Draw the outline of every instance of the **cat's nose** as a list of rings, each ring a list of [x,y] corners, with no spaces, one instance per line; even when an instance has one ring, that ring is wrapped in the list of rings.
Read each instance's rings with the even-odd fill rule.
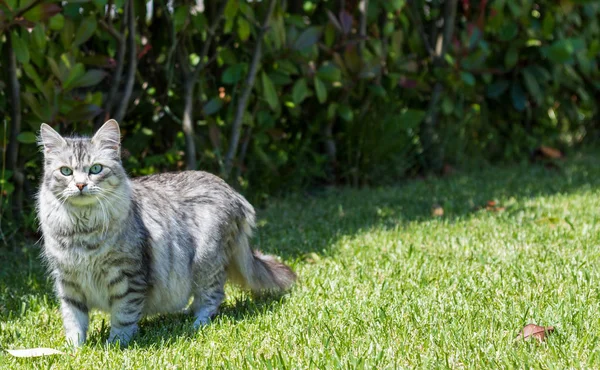
[[[85,188],[87,184],[83,183],[77,183],[75,184],[77,188],[81,191]]]

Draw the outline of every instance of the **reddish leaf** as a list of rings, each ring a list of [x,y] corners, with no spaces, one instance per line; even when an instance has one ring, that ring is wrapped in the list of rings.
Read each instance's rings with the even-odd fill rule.
[[[526,340],[532,337],[536,339],[540,342],[544,341],[546,338],[546,336],[554,331],[554,326],[543,327],[545,326],[539,326],[535,324],[528,324],[521,330],[516,339],[521,340]]]
[[[31,21],[21,17],[14,20],[13,23],[27,29],[32,29],[35,27],[35,23]]]
[[[340,13],[340,18],[342,30],[344,34],[349,34],[352,28],[353,20],[352,16],[348,11],[344,10],[343,9]]]
[[[138,52],[137,59],[139,60],[145,55],[152,49],[152,45],[148,44],[147,43],[139,53]]]

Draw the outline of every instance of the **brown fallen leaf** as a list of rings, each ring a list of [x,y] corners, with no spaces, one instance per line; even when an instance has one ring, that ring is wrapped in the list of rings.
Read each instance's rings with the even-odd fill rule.
[[[544,146],[540,146],[538,149],[539,151],[544,157],[552,159],[559,159],[563,157],[563,153],[559,150],[551,147]]]
[[[505,210],[505,207],[502,207],[498,205],[497,204],[495,201],[491,200],[489,202],[488,200],[486,207],[484,208],[488,211],[497,212],[501,212]]]
[[[25,358],[38,357],[53,355],[65,355],[65,353],[55,349],[47,348],[33,348],[31,349],[24,349],[10,350],[6,349],[5,351],[15,357]]]
[[[554,331],[554,327],[552,326],[545,327],[534,324],[528,324],[519,333],[516,338],[518,340],[526,340],[532,337],[537,339],[539,342],[543,342],[546,338],[547,334],[549,334]]]
[[[442,217],[444,214],[444,210],[440,205],[436,204],[432,206],[432,216],[437,217]]]

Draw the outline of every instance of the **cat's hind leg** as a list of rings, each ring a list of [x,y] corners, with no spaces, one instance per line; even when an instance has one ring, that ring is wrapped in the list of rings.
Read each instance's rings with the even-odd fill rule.
[[[194,291],[194,297],[191,306],[191,310],[195,317],[194,326],[196,328],[208,324],[213,317],[217,314],[220,305],[224,299],[225,295],[224,291],[224,287],[226,280],[226,274],[224,269],[220,269],[207,276],[203,276],[200,280],[195,282]]]

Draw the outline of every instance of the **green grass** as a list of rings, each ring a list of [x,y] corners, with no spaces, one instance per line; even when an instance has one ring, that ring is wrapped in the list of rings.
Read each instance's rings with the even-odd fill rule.
[[[600,269],[600,165],[597,152],[574,155],[558,171],[530,165],[505,168],[491,168],[475,174],[458,174],[448,178],[415,181],[389,188],[356,190],[334,190],[312,197],[297,196],[273,203],[261,213],[255,245],[263,250],[281,255],[299,273],[300,283],[284,298],[255,300],[232,287],[221,314],[212,324],[198,331],[191,330],[192,319],[181,315],[155,317],[142,321],[140,334],[126,350],[106,346],[108,316],[98,313],[93,315],[88,345],[72,355],[20,360],[0,353],[0,368],[213,368],[356,368],[442,367],[495,368],[591,368],[600,366]],[[7,348],[51,347],[66,350],[57,304],[38,258],[39,250],[33,246],[21,253],[3,253],[0,263],[0,347]],[[529,322],[555,326],[556,330],[544,343],[514,341],[519,329]],[[507,209],[500,213],[475,209],[492,199]],[[431,206],[437,203],[445,209],[444,217],[432,217]]]

